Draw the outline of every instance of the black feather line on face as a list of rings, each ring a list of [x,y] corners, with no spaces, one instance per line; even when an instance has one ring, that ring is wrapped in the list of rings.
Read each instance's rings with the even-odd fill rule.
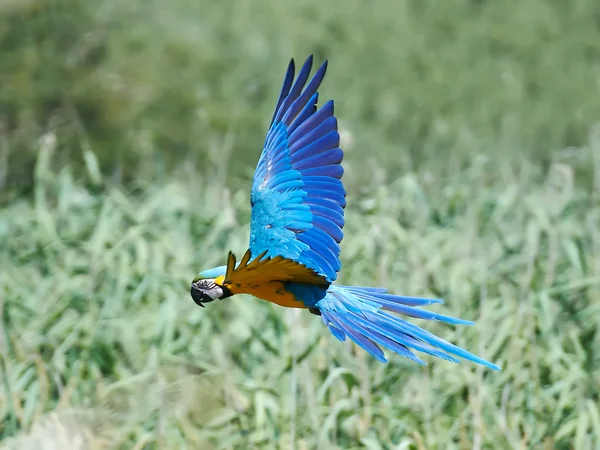
[[[220,298],[220,300],[222,300],[226,298],[231,297],[233,294],[230,289],[226,286],[221,286],[222,290],[223,290],[223,294]]]

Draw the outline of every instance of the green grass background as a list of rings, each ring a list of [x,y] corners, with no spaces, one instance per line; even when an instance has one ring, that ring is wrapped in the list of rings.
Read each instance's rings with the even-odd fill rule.
[[[550,1],[471,0],[393,1],[232,1],[2,0],[0,12],[0,448],[41,448],[52,441],[57,448],[342,449],[598,449],[600,443],[600,4],[594,0]],[[198,270],[223,264],[229,248],[241,255],[247,246],[250,182],[289,57],[301,62],[309,53],[331,62],[320,98],[335,100],[346,157],[347,221],[342,249],[342,284],[384,285],[394,292],[446,298],[434,310],[476,321],[476,326],[455,328],[434,323],[418,324],[504,367],[498,374],[466,363],[458,365],[426,358],[429,366],[419,367],[395,355],[383,366],[351,344],[336,341],[317,318],[304,311],[286,310],[246,296],[198,308],[188,296],[189,282]]]

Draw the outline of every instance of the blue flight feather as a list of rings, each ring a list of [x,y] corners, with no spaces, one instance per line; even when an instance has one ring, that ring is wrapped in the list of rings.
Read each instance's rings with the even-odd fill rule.
[[[295,141],[289,140],[290,146],[290,152],[294,153],[310,144],[312,144],[316,141],[329,133],[336,132],[337,130],[337,120],[333,115],[319,125],[311,132],[306,134],[301,138]],[[337,147],[339,144],[339,133],[337,136],[337,142],[329,148]]]
[[[302,160],[306,160],[312,157],[317,157],[325,153],[326,151],[334,149],[339,145],[339,135],[336,130],[331,132],[311,143],[291,153],[291,162],[295,163]]]
[[[327,68],[327,62],[326,60],[320,68],[319,68],[306,88],[291,105],[283,117],[282,122],[289,126],[291,125],[291,121],[304,107],[316,91],[323,79]]]
[[[342,166],[338,164],[333,165],[329,165],[320,167],[310,168],[300,170],[300,173],[304,176],[323,176],[335,178],[340,179],[343,175],[344,171]]]
[[[288,126],[282,119],[285,114],[293,102],[295,101],[302,90],[308,78],[312,67],[313,58],[311,54],[301,68],[297,78],[290,91],[282,103],[276,114],[275,122],[280,122]]]
[[[293,58],[289,64],[280,93],[273,117],[271,122],[271,126],[275,120],[275,116],[280,108],[283,101],[287,96],[290,90],[293,81],[295,68],[295,64]]]
[[[337,243],[340,243],[343,238],[343,234],[342,230],[331,221],[323,217],[318,215],[314,215],[312,224],[324,231],[329,235],[332,236]]]
[[[327,265],[333,268],[337,272],[341,267],[341,263],[337,257],[338,253],[334,244],[323,239],[322,234],[315,232],[310,233],[304,233],[298,238],[303,242],[307,244],[312,248],[322,248],[324,249],[323,253],[317,253],[318,257],[326,259]]]
[[[322,109],[317,109],[318,89],[327,71],[327,62],[323,63],[309,81],[313,60],[311,55],[303,64],[294,82],[295,63],[290,62],[254,176],[251,194],[252,212],[250,231],[250,251],[254,258],[265,251],[269,257],[281,256],[294,260],[316,271],[330,282],[334,281],[341,266],[339,259],[339,243],[343,237],[345,197],[346,193],[341,182],[343,153],[339,147],[339,135],[332,101],[326,102]],[[304,176],[320,178],[304,181]]]
[[[320,206],[321,205],[310,204],[310,209],[312,213],[316,216],[320,216],[325,218],[331,221],[341,229],[344,224],[344,219],[343,215],[332,209],[330,209]],[[305,205],[308,206],[308,204]]]
[[[316,105],[318,101],[318,92],[316,92],[298,115],[287,129],[291,139],[291,135],[298,126],[303,123],[312,115],[318,110]],[[290,145],[293,143],[290,138]]]
[[[345,196],[345,190],[339,179],[338,181],[336,178],[329,181],[314,181],[311,179],[306,179],[308,180],[303,179],[304,186],[308,189],[314,189],[324,191],[340,192]]]
[[[275,175],[268,180],[268,187],[278,186],[279,184],[295,180],[299,180],[301,177],[297,171],[290,170],[284,171]]]
[[[334,149],[329,149],[319,154],[314,155],[302,160],[295,163],[294,168],[297,170],[314,167],[333,164],[340,164],[343,158],[343,153],[341,149],[337,148],[332,148]]]
[[[333,201],[338,205],[343,208],[346,206],[345,193],[344,191],[337,192],[331,191],[321,191],[317,189],[309,189],[305,187],[303,190],[311,200],[314,198],[319,198],[316,196],[329,197],[327,200]]]
[[[327,101],[321,108],[308,118],[301,124],[298,124],[296,129],[294,126],[294,122],[290,128],[290,142],[293,143],[318,126],[329,117],[333,116],[334,110],[334,104],[332,100]]]

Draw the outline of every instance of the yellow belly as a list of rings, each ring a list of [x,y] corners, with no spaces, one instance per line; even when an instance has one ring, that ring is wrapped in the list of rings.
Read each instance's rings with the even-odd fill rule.
[[[256,297],[276,304],[281,306],[293,308],[307,308],[303,302],[296,299],[294,295],[286,290],[284,284],[278,281],[271,281],[252,288],[245,287],[244,293],[250,294]]]

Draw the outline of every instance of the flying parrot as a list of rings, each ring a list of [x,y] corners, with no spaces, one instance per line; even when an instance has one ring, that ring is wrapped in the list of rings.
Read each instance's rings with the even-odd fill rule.
[[[420,352],[454,362],[460,357],[496,370],[501,368],[446,341],[396,315],[463,325],[474,323],[421,309],[442,300],[393,295],[383,288],[350,286],[334,284],[341,267],[339,256],[343,233],[346,193],[341,179],[344,171],[341,164],[343,157],[332,99],[317,109],[318,90],[327,70],[326,60],[308,82],[313,60],[312,54],[303,65],[294,81],[295,68],[294,59],[290,61],[254,176],[251,191],[251,218],[249,248],[238,263],[233,253],[229,252],[226,265],[200,272],[191,282],[191,297],[199,305],[239,294],[250,294],[261,299],[289,308],[303,308],[320,317],[333,335],[341,341],[351,340],[381,362],[387,362],[381,346],[421,364],[426,364],[415,352]]]

